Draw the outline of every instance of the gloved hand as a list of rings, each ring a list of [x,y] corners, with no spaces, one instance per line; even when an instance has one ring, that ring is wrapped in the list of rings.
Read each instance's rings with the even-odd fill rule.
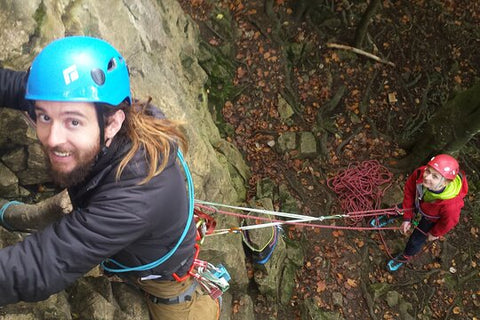
[[[31,231],[40,230],[62,217],[66,214],[71,212],[72,208],[68,194],[69,193],[65,190],[54,196],[49,198],[48,198],[36,204],[26,204],[11,206],[4,212],[4,219],[13,229],[23,231]]]
[[[400,228],[400,232],[403,234],[405,234],[410,230],[411,226],[411,222],[409,221],[405,221],[401,224]]]
[[[439,237],[435,236],[430,233],[428,233],[428,238],[427,240],[429,241],[433,241],[439,239]]]
[[[7,210],[9,207],[18,205],[23,204],[23,203],[16,201],[4,201],[2,200],[0,204],[0,225],[6,229],[10,231],[14,231],[15,230],[5,219],[5,214]]]

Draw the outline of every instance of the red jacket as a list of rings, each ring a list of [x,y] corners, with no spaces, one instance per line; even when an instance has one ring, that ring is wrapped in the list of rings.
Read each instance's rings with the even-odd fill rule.
[[[424,202],[422,198],[419,202],[420,209],[424,214],[427,219],[436,223],[430,231],[433,236],[442,236],[452,229],[459,222],[460,212],[464,205],[464,198],[468,191],[468,186],[465,174],[461,171],[462,182],[462,186],[458,195],[453,198],[445,200],[435,200],[431,202]],[[415,201],[417,194],[417,185],[421,185],[423,181],[423,173],[426,167],[424,166],[416,169],[408,178],[404,188],[404,195],[403,206],[404,210],[403,221],[409,221],[414,217]]]

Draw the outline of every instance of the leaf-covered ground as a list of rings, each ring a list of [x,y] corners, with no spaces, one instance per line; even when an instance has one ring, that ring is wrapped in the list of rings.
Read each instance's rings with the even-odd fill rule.
[[[387,166],[393,165],[408,152],[408,146],[438,107],[456,92],[471,87],[480,70],[480,5],[478,1],[385,0],[370,21],[362,49],[379,58],[381,62],[350,50],[332,48],[331,44],[353,45],[357,28],[368,5],[367,1],[336,1],[237,0],[231,1],[179,0],[183,8],[199,24],[203,41],[221,52],[229,52],[234,68],[229,88],[233,94],[217,107],[225,126],[223,132],[243,153],[252,171],[249,195],[254,196],[257,182],[266,177],[280,183],[287,183],[301,204],[301,213],[319,215],[342,213],[334,195],[326,188],[326,180],[351,163],[374,159]],[[450,319],[480,319],[480,267],[479,218],[473,219],[480,206],[473,187],[460,223],[447,238],[429,245],[409,266],[393,274],[386,271],[387,255],[401,249],[406,239],[397,232],[326,231],[318,229],[296,228],[287,233],[293,238],[309,239],[304,267],[298,272],[296,288],[290,304],[276,314],[279,319],[295,319],[305,315],[304,301],[309,300],[320,310],[337,312],[347,319],[410,319]],[[278,137],[288,132],[314,132],[318,143],[318,157],[300,160],[297,150],[281,153],[275,146]],[[479,181],[478,166],[480,157],[477,152],[479,141],[476,137],[459,157],[471,181]],[[259,296],[255,304],[258,317],[268,319],[278,310],[264,302],[264,297]],[[282,118],[278,106],[286,103],[292,107],[294,114],[290,119]],[[406,172],[395,172],[393,185],[402,188]]]

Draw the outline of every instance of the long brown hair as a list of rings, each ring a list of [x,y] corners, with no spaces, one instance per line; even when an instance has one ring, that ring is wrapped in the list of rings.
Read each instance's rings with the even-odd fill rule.
[[[186,137],[182,129],[184,121],[166,119],[157,115],[162,113],[151,104],[151,97],[146,101],[142,102],[134,101],[130,106],[126,101],[116,107],[103,105],[104,109],[104,113],[105,125],[108,125],[108,116],[120,109],[125,113],[125,120],[120,131],[116,134],[127,136],[131,143],[131,147],[118,166],[115,178],[119,179],[124,169],[132,159],[139,149],[143,149],[148,163],[148,174],[139,184],[144,184],[163,171],[167,164],[170,153],[172,150],[173,144],[177,144],[183,153],[187,151],[187,142]]]

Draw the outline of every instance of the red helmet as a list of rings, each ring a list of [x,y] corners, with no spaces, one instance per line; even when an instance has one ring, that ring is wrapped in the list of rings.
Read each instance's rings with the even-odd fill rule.
[[[427,165],[433,168],[438,171],[441,175],[447,179],[451,180],[455,179],[455,178],[459,171],[459,165],[456,159],[449,155],[445,154],[441,154],[433,157],[427,164]]]

